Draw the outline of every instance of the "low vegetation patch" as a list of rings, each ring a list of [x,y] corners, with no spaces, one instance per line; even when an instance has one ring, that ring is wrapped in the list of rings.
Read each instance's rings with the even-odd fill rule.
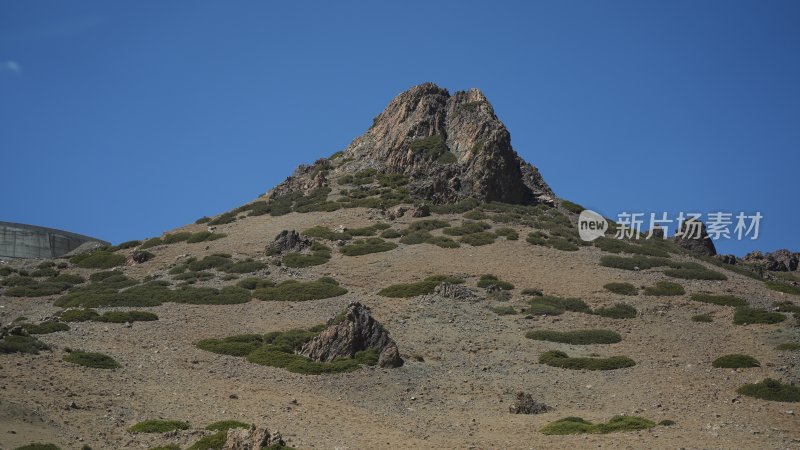
[[[31,336],[24,336],[8,335],[1,339],[0,340],[0,354],[16,353],[37,354],[41,351],[51,349],[48,345]]]
[[[539,359],[539,363],[548,365],[554,367],[577,370],[613,370],[635,366],[635,362],[630,358],[623,356],[614,356],[607,358],[575,357],[570,357],[565,353],[561,351],[549,351],[542,354]]]
[[[609,307],[602,307],[595,310],[591,313],[604,317],[618,319],[622,319],[635,318],[637,314],[636,308],[631,305],[622,303],[618,303]]]
[[[638,289],[633,285],[629,283],[619,282],[612,282],[604,285],[604,288],[611,292],[618,294],[623,295],[633,296],[638,295]]]
[[[71,352],[63,358],[65,361],[87,367],[91,368],[108,369],[113,369],[121,366],[110,356],[100,353],[75,350]]]
[[[700,315],[696,315],[692,316],[692,321],[702,323],[709,323],[713,322],[713,319],[711,315],[707,314],[698,314]]]
[[[719,357],[712,362],[712,366],[716,368],[745,368],[760,367],[760,362],[752,356],[741,354],[730,354]]]
[[[779,323],[785,320],[786,316],[780,313],[747,307],[740,307],[734,312],[733,323],[738,325],[759,324],[774,324]]]
[[[654,427],[655,423],[647,419],[635,416],[616,416],[607,422],[599,424],[595,424],[578,417],[567,417],[550,423],[540,430],[543,434],[550,435],[563,435],[593,433],[602,434],[617,432],[632,431],[648,429]]]
[[[459,242],[467,244],[473,246],[479,246],[488,245],[494,243],[496,238],[496,234],[489,232],[479,232],[465,235],[460,238]]]
[[[59,448],[56,444],[35,443],[17,447],[13,450],[60,450],[60,446]]]
[[[440,135],[432,135],[427,137],[415,140],[410,143],[410,149],[414,154],[421,155],[425,158],[434,161],[444,164],[456,162],[456,157],[447,147],[444,138]]]
[[[553,330],[535,330],[527,332],[525,336],[529,339],[577,345],[608,344],[616,343],[621,341],[621,336],[617,333],[611,330],[595,329],[568,331],[565,332]]]
[[[697,294],[692,294],[691,299],[695,301],[713,304],[723,306],[741,307],[747,305],[747,303],[744,299],[731,295],[719,295],[703,293],[699,293]]]
[[[414,283],[408,283],[392,285],[379,291],[378,295],[395,298],[400,298],[411,297],[433,293],[435,288],[440,284],[444,282],[455,284],[460,284],[465,281],[458,277],[442,275],[436,275],[427,278],[420,282]]]
[[[686,293],[684,289],[680,284],[671,282],[663,281],[659,281],[654,286],[646,287],[644,290],[645,295],[660,296],[676,296],[683,295]]]
[[[789,285],[781,282],[766,281],[765,284],[766,287],[772,290],[793,295],[800,295],[800,286]]]
[[[326,227],[322,226],[316,226],[305,230],[300,234],[310,237],[329,240],[333,241],[338,240],[348,240],[352,239],[352,235],[346,232],[335,232]]]
[[[250,290],[254,290],[259,288],[263,288],[274,287],[275,283],[269,279],[253,278],[252,277],[240,280],[237,284],[237,286],[246,289]]]
[[[74,256],[69,261],[81,268],[106,269],[116,267],[124,264],[126,260],[125,256],[105,250],[99,250],[92,252]]]
[[[207,231],[201,231],[193,233],[186,238],[186,243],[196,243],[212,241],[220,239],[226,237],[226,234],[222,233],[218,233]]]
[[[319,280],[306,282],[291,280],[282,282],[272,287],[263,287],[255,289],[253,296],[261,300],[276,301],[300,301],[315,300],[334,297],[342,295],[348,292],[345,288],[341,287],[336,281],[330,278],[320,278]]]
[[[234,286],[230,286],[219,289],[203,287],[199,288],[187,286],[176,289],[170,289],[167,283],[159,281],[152,281],[120,291],[116,289],[103,287],[101,282],[96,286],[91,286],[71,292],[58,299],[53,305],[66,308],[127,307],[146,307],[157,306],[167,302],[194,304],[224,304],[245,303],[250,300],[250,294],[247,290]]]
[[[775,347],[776,350],[785,351],[793,351],[800,350],[800,343],[782,343]]]
[[[495,235],[499,237],[504,237],[508,240],[518,240],[519,236],[518,232],[511,228],[503,227],[495,230]]]
[[[442,233],[453,236],[465,236],[470,234],[479,233],[483,232],[491,228],[491,225],[485,222],[475,221],[465,221],[461,226],[445,228]]]
[[[491,274],[485,274],[480,277],[476,285],[481,288],[487,288],[494,287],[501,290],[512,290],[516,287],[512,283],[501,280],[496,276]]]
[[[653,242],[649,240],[635,243],[621,239],[601,237],[597,239],[592,243],[603,251],[616,254],[621,253],[625,253],[641,255],[667,258],[671,255],[665,250],[648,243]]]
[[[393,250],[399,246],[395,243],[386,241],[380,238],[369,238],[364,240],[357,240],[340,248],[341,253],[347,256],[358,256],[373,253],[383,252]]]
[[[727,280],[727,276],[721,273],[702,267],[698,268],[684,267],[685,268],[669,269],[665,270],[664,274],[671,277],[676,278],[695,280]]]
[[[188,422],[172,420],[153,419],[137,423],[128,429],[129,432],[140,433],[163,433],[178,430],[186,430],[190,428],[190,424]]]
[[[52,321],[47,321],[37,324],[28,323],[24,323],[20,324],[29,334],[48,334],[56,332],[65,331],[69,330],[69,326],[65,323],[60,322],[50,320]]]
[[[737,389],[737,393],[765,400],[783,402],[800,402],[800,387],[788,384],[784,384],[777,380],[766,378],[761,382],[753,384],[747,384]]]
[[[553,296],[540,296],[532,299],[528,301],[529,307],[526,312],[532,315],[559,315],[567,311],[590,313],[591,309],[583,300],[576,298],[564,298]]]
[[[494,306],[489,308],[491,311],[499,315],[513,315],[517,313],[517,312],[512,306],[506,305],[502,305],[498,306]]]

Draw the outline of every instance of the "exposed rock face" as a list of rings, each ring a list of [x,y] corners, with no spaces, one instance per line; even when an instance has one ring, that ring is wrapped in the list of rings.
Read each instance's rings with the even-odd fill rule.
[[[444,282],[438,285],[434,288],[434,292],[442,297],[460,300],[468,300],[476,298],[475,293],[467,287],[460,284],[455,284]]]
[[[254,425],[249,429],[236,428],[228,430],[227,438],[223,450],[260,450],[264,447],[275,445],[285,445],[281,435],[276,432],[271,434],[267,428],[263,427],[256,427]]]
[[[414,87],[396,97],[374,121],[373,125],[361,136],[355,139],[343,152],[346,163],[330,171],[338,175],[351,174],[363,169],[375,169],[380,172],[406,174],[410,179],[409,190],[416,197],[439,203],[451,202],[470,197],[485,201],[532,204],[551,201],[555,196],[534,166],[522,160],[512,147],[510,135],[481,91],[474,89],[452,93],[431,83],[426,83]],[[302,166],[290,177],[272,191],[271,196],[325,186],[331,162],[320,160],[312,166]]]
[[[289,252],[298,252],[308,247],[312,244],[311,240],[300,236],[301,235],[294,230],[282,230],[276,237],[267,247],[266,251],[268,255],[274,255]]]
[[[373,348],[378,349],[380,353],[379,362],[380,367],[398,367],[403,364],[397,346],[383,326],[372,317],[368,308],[357,302],[352,302],[342,314],[328,321],[327,328],[301,348],[300,354],[308,357],[315,361],[328,362],[340,357],[353,357],[357,352]]]
[[[510,412],[514,414],[538,414],[546,412],[550,410],[550,407],[542,403],[536,401],[529,393],[519,392],[516,396],[515,400],[509,408]]]
[[[762,267],[766,270],[775,271],[797,271],[800,261],[800,253],[793,253],[786,249],[782,249],[769,253],[764,253],[756,251],[749,253],[743,258],[745,262],[756,264]]]
[[[695,253],[709,256],[713,256],[717,253],[713,242],[708,235],[706,227],[702,221],[695,219],[690,219],[683,222],[680,229],[672,238],[675,243]]]

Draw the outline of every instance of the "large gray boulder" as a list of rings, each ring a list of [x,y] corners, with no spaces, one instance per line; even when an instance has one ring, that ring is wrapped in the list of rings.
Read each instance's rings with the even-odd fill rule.
[[[690,219],[683,222],[680,229],[675,234],[672,239],[675,243],[692,252],[703,255],[712,256],[717,254],[715,246],[708,234],[706,226],[703,222],[697,219]]]
[[[329,362],[337,358],[352,357],[358,352],[372,348],[379,350],[379,366],[384,367],[400,367],[403,363],[396,344],[384,327],[372,317],[369,308],[357,302],[349,304],[344,312],[329,320],[325,329],[318,335],[302,347],[299,353],[315,361],[322,362]]]

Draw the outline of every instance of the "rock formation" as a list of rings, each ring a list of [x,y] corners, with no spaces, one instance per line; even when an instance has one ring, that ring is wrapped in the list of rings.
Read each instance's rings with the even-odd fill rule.
[[[470,198],[486,201],[532,204],[540,202],[551,204],[555,196],[540,174],[537,168],[521,159],[511,146],[510,134],[495,114],[491,105],[481,91],[474,89],[452,93],[431,83],[426,83],[414,87],[393,99],[367,131],[356,139],[343,151],[341,160],[345,162],[336,167],[328,160],[320,160],[309,166],[301,166],[286,180],[271,191],[270,196],[274,197],[297,191],[307,192],[312,189],[328,185],[329,173],[339,176],[367,169],[375,169],[381,173],[404,174],[410,178],[409,190],[415,197],[439,203],[450,202]]]
[[[675,243],[695,253],[703,255],[712,256],[716,255],[716,249],[714,244],[707,232],[706,226],[702,221],[695,219],[690,219],[683,222],[680,229],[672,238]]]
[[[529,393],[519,392],[516,396],[514,401],[509,408],[510,412],[514,414],[540,414],[549,411],[551,408],[546,405],[535,400]]]
[[[302,347],[300,354],[319,362],[329,362],[340,357],[353,357],[357,352],[373,348],[379,350],[379,366],[384,367],[400,367],[403,363],[397,346],[383,326],[372,317],[369,309],[358,302],[354,302],[349,304],[344,312],[328,321],[327,326],[322,332]]]
[[[751,252],[744,256],[743,260],[748,263],[754,264],[762,267],[766,270],[775,271],[797,271],[800,260],[800,253],[793,253],[786,249],[781,249],[774,252],[763,253],[759,251]]]
[[[273,446],[280,447],[286,445],[282,438],[281,434],[276,432],[271,434],[267,428],[252,425],[250,429],[235,428],[228,430],[227,438],[223,450],[260,450],[265,447]]]
[[[269,255],[275,255],[290,252],[298,252],[310,246],[312,243],[310,239],[301,237],[295,230],[282,230],[267,247],[265,252]]]

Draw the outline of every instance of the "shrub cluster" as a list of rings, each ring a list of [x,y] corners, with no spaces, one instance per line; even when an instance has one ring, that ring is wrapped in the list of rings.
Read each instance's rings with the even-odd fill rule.
[[[380,238],[369,238],[362,240],[356,240],[351,243],[340,248],[340,252],[344,255],[349,256],[358,256],[373,253],[383,252],[392,250],[398,247],[398,245],[392,242],[385,241]]]
[[[630,358],[623,356],[614,356],[607,358],[570,357],[565,353],[561,351],[549,351],[542,354],[539,359],[539,363],[555,367],[577,370],[612,370],[634,366],[635,362]]]
[[[752,356],[740,354],[729,354],[717,358],[712,362],[712,366],[716,368],[743,368],[760,367],[760,362]]]
[[[604,285],[604,288],[611,292],[622,295],[633,296],[638,295],[638,289],[633,285],[629,283],[619,282],[612,282]]]
[[[686,293],[684,289],[680,284],[671,282],[663,281],[659,281],[653,286],[647,287],[643,290],[645,295],[660,296],[676,296],[683,295]]]
[[[102,353],[79,351],[81,350],[74,350],[67,354],[63,359],[64,361],[91,368],[108,369],[113,369],[121,366],[111,357]]]
[[[800,402],[800,387],[788,384],[784,384],[777,380],[767,378],[758,383],[744,385],[737,389],[738,394],[745,395],[765,400],[784,402]]]
[[[153,419],[137,423],[128,429],[129,432],[140,433],[163,433],[178,430],[185,430],[189,429],[190,425],[188,422],[172,420]]]
[[[106,250],[96,250],[96,251],[73,256],[69,261],[81,268],[106,269],[116,267],[124,264],[126,260],[126,257]]]
[[[780,313],[747,307],[740,307],[735,310],[733,318],[733,323],[738,325],[759,324],[772,324],[779,323],[785,320],[786,316]]]
[[[477,283],[477,287],[484,288],[489,288],[494,287],[501,290],[512,290],[516,288],[512,283],[501,280],[496,276],[491,274],[485,274],[480,277]]]
[[[334,297],[342,295],[348,292],[345,288],[341,287],[336,281],[330,278],[323,277],[318,280],[305,282],[290,280],[282,282],[274,286],[268,286],[256,288],[253,293],[253,297],[263,300],[274,301],[302,301],[315,300]]]
[[[563,435],[593,433],[603,434],[615,432],[642,430],[655,427],[655,423],[647,419],[635,416],[616,416],[605,423],[595,424],[578,417],[567,417],[550,423],[540,430],[543,434],[550,435]]]
[[[739,307],[746,306],[747,302],[743,299],[732,295],[719,295],[704,293],[691,294],[691,299],[695,301],[723,306],[728,306]]]
[[[8,335],[0,339],[0,354],[6,353],[20,353],[37,354],[41,351],[51,349],[48,345],[31,336],[26,336]]]
[[[433,135],[410,142],[410,149],[414,154],[421,155],[428,160],[435,161],[442,164],[447,164],[456,162],[456,156],[448,149],[444,139],[442,136],[437,134],[438,135]]]
[[[589,329],[585,330],[579,330],[562,332],[554,330],[535,330],[527,332],[525,336],[530,339],[577,345],[606,344],[616,343],[621,341],[621,336],[617,333],[611,330],[595,329]]]
[[[282,259],[282,264],[287,267],[296,268],[302,268],[324,264],[330,260],[331,256],[331,249],[323,244],[314,241],[310,249],[312,253],[306,254],[296,252],[285,254]]]

